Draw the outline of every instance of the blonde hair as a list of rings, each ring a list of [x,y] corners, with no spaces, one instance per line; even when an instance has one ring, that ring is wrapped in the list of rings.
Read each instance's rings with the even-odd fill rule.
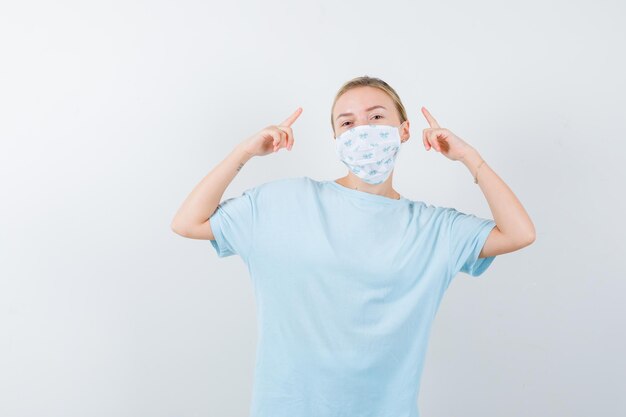
[[[393,101],[400,118],[401,123],[408,120],[405,108],[399,96],[391,86],[381,79],[365,75],[351,79],[343,84],[337,93],[331,107],[331,124],[334,134],[336,134],[333,116],[333,110],[337,101],[344,93],[353,88],[367,86],[377,88],[386,93]]]

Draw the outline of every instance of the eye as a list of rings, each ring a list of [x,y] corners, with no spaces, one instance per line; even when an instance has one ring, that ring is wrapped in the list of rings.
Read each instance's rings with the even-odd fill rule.
[[[343,122],[340,126],[342,127],[346,125],[346,123],[351,123],[348,121]],[[378,117],[382,118],[385,116],[379,115],[375,115],[372,117]],[[375,119],[378,120],[380,119]]]

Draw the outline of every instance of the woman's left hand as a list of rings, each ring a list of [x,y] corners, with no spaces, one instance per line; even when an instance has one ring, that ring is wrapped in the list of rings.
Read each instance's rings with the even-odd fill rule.
[[[432,115],[427,111],[425,107],[422,107],[421,109],[431,128],[425,128],[423,131],[423,142],[427,151],[433,148],[451,160],[461,160],[472,148],[472,147],[449,130],[445,128],[441,128]]]

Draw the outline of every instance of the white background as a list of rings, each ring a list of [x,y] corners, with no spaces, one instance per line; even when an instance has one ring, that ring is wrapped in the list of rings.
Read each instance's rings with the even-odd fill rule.
[[[169,229],[174,213],[194,186],[241,141],[267,125],[279,123],[301,105],[304,111],[294,125],[295,148],[249,161],[222,197],[240,196],[242,190],[275,179],[306,175],[318,180],[342,177],[347,169],[335,158],[329,114],[334,95],[342,83],[361,74],[380,77],[396,89],[408,110],[413,136],[398,156],[393,186],[406,197],[491,218],[487,203],[466,167],[422,146],[421,131],[428,126],[419,109],[425,105],[439,122],[471,144],[519,197],[535,224],[538,238],[532,246],[498,257],[483,276],[458,275],[446,294],[433,326],[418,404],[423,416],[622,416],[626,413],[625,306],[626,290],[624,200],[625,113],[624,4],[618,1],[430,2],[404,1],[227,2],[121,1],[3,1],[0,8],[0,416],[247,416],[251,393],[256,341],[255,302],[246,267],[238,256],[219,259],[208,241],[181,238]]]

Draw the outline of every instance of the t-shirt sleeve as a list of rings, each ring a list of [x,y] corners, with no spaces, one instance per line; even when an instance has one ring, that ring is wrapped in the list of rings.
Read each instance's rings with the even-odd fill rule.
[[[258,187],[247,189],[239,196],[229,198],[221,202],[209,219],[212,231],[215,239],[210,241],[219,258],[237,254],[246,262],[253,240],[253,235],[257,210],[257,206],[256,199],[258,191]]]
[[[452,208],[448,209],[450,254],[450,267],[451,277],[454,277],[459,271],[474,276],[479,276],[488,268],[495,258],[495,256],[480,258],[478,257],[491,231],[496,225],[494,220],[478,217],[472,214],[467,214]]]

